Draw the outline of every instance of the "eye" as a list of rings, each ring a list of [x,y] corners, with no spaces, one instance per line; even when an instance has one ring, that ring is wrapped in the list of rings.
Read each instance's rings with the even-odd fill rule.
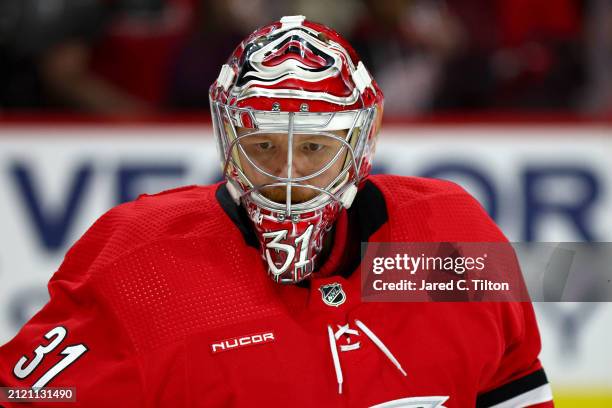
[[[302,150],[306,152],[307,153],[311,153],[318,152],[325,148],[325,145],[311,142],[307,143],[302,144]]]
[[[256,146],[259,150],[264,151],[268,151],[272,149],[274,147],[272,143],[268,141],[265,142],[257,143]]]

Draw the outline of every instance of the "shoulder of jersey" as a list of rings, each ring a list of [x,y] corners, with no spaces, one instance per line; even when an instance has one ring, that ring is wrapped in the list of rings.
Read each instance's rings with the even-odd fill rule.
[[[143,194],[133,201],[121,204],[111,209],[98,219],[68,252],[64,261],[68,270],[88,270],[92,273],[110,263],[122,255],[140,246],[159,240],[177,237],[202,236],[211,231],[217,231],[221,228],[227,228],[229,221],[216,201],[215,195],[218,185],[200,186],[192,185],[169,190],[154,194]]]
[[[407,177],[388,175],[377,175],[370,178],[384,196],[387,209],[389,224],[393,234],[392,239],[399,241],[427,242],[431,241],[448,242],[502,242],[507,240],[503,234],[491,219],[478,201],[457,184],[449,181],[415,177]]]
[[[424,201],[443,198],[455,195],[472,197],[462,187],[457,184],[450,181],[430,178],[399,176],[397,175],[376,175],[369,178],[384,195],[389,206],[402,206],[420,201]]]

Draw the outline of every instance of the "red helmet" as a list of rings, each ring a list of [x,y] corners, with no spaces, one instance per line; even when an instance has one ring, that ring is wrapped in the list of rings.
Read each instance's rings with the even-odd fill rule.
[[[336,32],[326,26],[308,21],[302,16],[289,16],[257,30],[242,42],[223,66],[220,75],[210,88],[210,102],[214,131],[228,189],[237,203],[242,203],[254,224],[270,276],[277,282],[294,283],[306,278],[316,269],[325,236],[332,228],[342,208],[349,208],[359,186],[368,176],[383,108],[383,95],[351,46]]]

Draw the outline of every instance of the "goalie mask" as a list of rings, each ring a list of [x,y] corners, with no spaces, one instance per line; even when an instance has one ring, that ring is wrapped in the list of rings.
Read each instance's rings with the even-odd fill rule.
[[[262,257],[273,280],[283,283],[295,283],[307,278],[319,265],[318,259],[326,237],[343,208],[349,208],[360,185],[369,173],[382,112],[383,95],[350,45],[336,32],[322,25],[306,21],[303,16],[291,16],[257,30],[237,47],[210,90],[210,102],[214,131],[228,190],[236,202],[243,205],[253,223],[261,245]]]

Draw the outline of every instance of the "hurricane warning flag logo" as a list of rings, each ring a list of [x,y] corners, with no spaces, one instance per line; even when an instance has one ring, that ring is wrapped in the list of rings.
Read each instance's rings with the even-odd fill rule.
[[[328,305],[338,307],[346,301],[346,295],[342,288],[341,283],[333,283],[320,286],[319,290],[321,291],[322,297],[323,302]]]

